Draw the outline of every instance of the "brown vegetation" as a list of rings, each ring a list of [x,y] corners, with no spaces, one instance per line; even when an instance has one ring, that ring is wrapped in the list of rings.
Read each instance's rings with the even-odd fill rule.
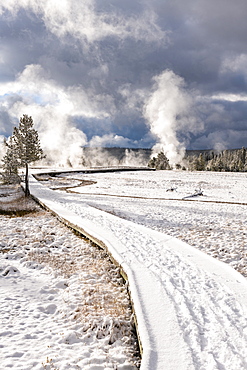
[[[0,185],[0,214],[8,216],[16,217],[20,217],[31,213],[33,214],[41,211],[41,209],[31,197],[26,197],[22,188],[19,184],[12,185],[8,184],[9,185]]]

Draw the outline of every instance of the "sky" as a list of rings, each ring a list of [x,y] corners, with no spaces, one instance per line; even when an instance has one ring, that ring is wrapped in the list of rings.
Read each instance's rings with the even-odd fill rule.
[[[164,150],[170,159],[182,154],[185,149],[215,149],[220,150],[247,146],[247,25],[246,21],[247,9],[246,0],[159,0],[85,0],[81,1],[65,0],[0,0],[0,141],[9,136],[23,114],[32,115],[44,149],[56,156],[68,155],[76,158],[82,146],[107,147],[152,148],[156,151]]]

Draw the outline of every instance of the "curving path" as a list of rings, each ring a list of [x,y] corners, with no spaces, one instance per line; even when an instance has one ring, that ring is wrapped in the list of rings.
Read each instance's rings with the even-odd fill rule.
[[[83,202],[83,198],[72,194],[55,192],[47,188],[33,178],[30,178],[30,189],[32,194],[61,218],[67,220],[78,228],[102,242],[116,261],[121,265],[128,277],[132,299],[137,318],[138,329],[143,349],[143,353],[141,369],[154,370],[204,370],[218,369],[223,370],[236,370],[247,369],[247,280],[229,266],[212,258],[177,239],[115,216],[92,207]]]

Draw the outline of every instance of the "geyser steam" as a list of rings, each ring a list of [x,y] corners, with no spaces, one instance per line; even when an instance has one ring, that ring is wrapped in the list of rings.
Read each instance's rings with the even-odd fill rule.
[[[185,150],[183,143],[180,143],[177,137],[177,132],[183,125],[183,117],[186,116],[191,105],[191,99],[189,95],[185,90],[183,79],[170,70],[166,70],[158,76],[154,77],[154,82],[153,91],[147,102],[144,112],[144,116],[148,121],[151,133],[157,137],[157,143],[153,148],[153,154],[156,154],[162,150],[168,158],[171,164],[179,163],[183,158]],[[184,119],[187,123],[187,118]]]

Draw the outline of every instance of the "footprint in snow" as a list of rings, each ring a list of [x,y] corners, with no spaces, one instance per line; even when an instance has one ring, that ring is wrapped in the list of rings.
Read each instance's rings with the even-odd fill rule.
[[[46,314],[54,314],[56,312],[57,308],[58,307],[54,304],[50,304],[45,307],[41,306],[36,307],[40,310],[40,311]]]
[[[67,280],[63,280],[59,281],[58,283],[56,283],[55,287],[61,289],[66,289],[69,285]]]
[[[2,276],[17,276],[21,273],[20,272],[16,267],[12,266],[7,266],[2,273]]]

